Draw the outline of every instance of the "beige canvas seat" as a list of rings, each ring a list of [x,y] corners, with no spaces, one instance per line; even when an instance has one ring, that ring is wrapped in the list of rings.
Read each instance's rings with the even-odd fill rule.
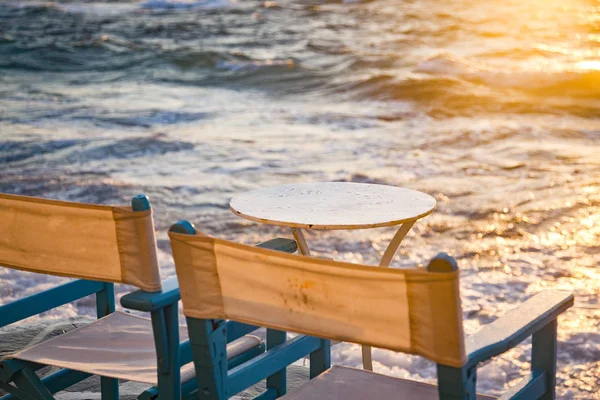
[[[10,357],[58,367],[72,369],[96,375],[157,385],[157,358],[151,319],[117,311],[87,326],[76,329],[15,353]],[[227,358],[231,359],[261,344],[261,338],[250,335],[245,336],[227,345]],[[181,382],[186,382],[195,376],[193,363],[188,363],[181,368]],[[180,326],[180,342],[189,339],[186,326]]]
[[[439,400],[438,386],[412,380],[396,378],[358,369],[334,366],[317,377],[314,378],[297,390],[280,398],[284,400],[312,400],[335,399],[353,400],[380,399],[409,400]],[[479,394],[476,400],[492,400],[496,397]]]

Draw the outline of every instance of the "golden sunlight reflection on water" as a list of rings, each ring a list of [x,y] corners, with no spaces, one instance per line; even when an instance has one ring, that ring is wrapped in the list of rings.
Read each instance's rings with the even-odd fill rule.
[[[471,334],[542,289],[564,289],[575,293],[577,306],[560,318],[558,382],[559,398],[592,399],[600,393],[600,4],[594,0],[414,0],[378,0],[352,4],[327,0],[314,9],[299,1],[278,0],[253,11],[253,2],[233,2],[232,9],[143,11],[137,2],[107,2],[106,9],[117,9],[122,3],[134,10],[108,16],[86,11],[87,1],[70,11],[68,1],[29,10],[0,1],[0,14],[11,28],[0,30],[0,46],[14,49],[10,57],[1,57],[0,130],[11,133],[0,144],[0,161],[7,165],[0,175],[0,190],[79,201],[124,204],[141,190],[152,197],[165,276],[174,274],[165,232],[176,219],[189,219],[211,234],[252,244],[290,232],[240,221],[227,210],[227,201],[235,194],[260,187],[304,181],[347,181],[390,184],[420,190],[435,196],[439,204],[434,213],[416,224],[393,260],[393,267],[422,266],[440,250],[457,257],[460,268],[466,333]],[[316,255],[376,265],[394,232],[386,229],[355,232],[311,232],[306,235]],[[497,394],[529,367],[526,343],[483,368],[479,382],[483,392]],[[380,371],[433,381],[436,367],[414,357],[376,352],[374,359]],[[1,275],[0,283],[11,289],[2,300],[32,289],[16,275]],[[361,353],[348,348],[349,357],[338,351],[336,360],[352,364]]]

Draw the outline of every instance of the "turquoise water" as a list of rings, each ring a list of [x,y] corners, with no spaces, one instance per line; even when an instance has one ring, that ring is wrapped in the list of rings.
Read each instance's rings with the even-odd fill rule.
[[[145,2],[1,2],[0,12],[0,191],[105,204],[126,204],[135,193],[146,192],[154,203],[164,276],[174,274],[165,232],[171,223],[184,217],[210,233],[250,243],[289,232],[245,222],[228,212],[228,201],[235,194],[261,186],[304,181],[335,180],[399,185],[425,191],[438,199],[438,210],[415,226],[393,263],[398,267],[425,263],[440,250],[459,258],[467,333],[471,333],[536,292],[550,287],[574,291],[578,306],[560,320],[559,397],[595,399],[600,386],[599,238],[600,234],[600,3],[592,1],[382,1],[352,3],[313,1],[199,1],[153,0]],[[353,232],[311,232],[307,238],[317,253],[355,262],[376,263],[394,232],[384,229]],[[521,346],[482,368],[479,387],[483,392],[498,393],[528,368],[527,346]],[[435,378],[435,366],[420,358],[376,350],[374,356],[377,371],[431,381]],[[5,302],[55,283],[57,279],[1,270],[0,297]],[[355,366],[360,365],[360,349],[343,343],[334,349],[334,362]],[[91,311],[87,301],[51,314],[56,318]]]

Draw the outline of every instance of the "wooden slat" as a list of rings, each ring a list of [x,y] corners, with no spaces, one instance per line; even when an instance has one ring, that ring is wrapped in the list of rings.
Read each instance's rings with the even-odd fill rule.
[[[227,383],[228,387],[228,394],[233,395],[276,372],[320,347],[321,340],[314,337],[299,335],[294,338],[239,366],[229,371]]]
[[[103,290],[105,286],[103,282],[83,280],[77,280],[33,295],[13,302],[0,307],[0,327],[5,326],[37,314],[44,312]]]
[[[543,395],[546,389],[546,376],[544,371],[535,370],[502,395],[498,400],[517,400],[538,399],[542,395]]]

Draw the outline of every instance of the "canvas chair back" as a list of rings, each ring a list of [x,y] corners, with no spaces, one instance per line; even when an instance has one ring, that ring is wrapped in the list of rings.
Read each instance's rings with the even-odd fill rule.
[[[210,237],[199,232],[189,235],[170,231],[170,236],[185,316],[199,319],[228,319],[261,326],[422,355],[436,362],[450,366],[461,367],[466,362],[458,272],[430,272],[424,269],[397,269],[373,267],[289,254],[248,246]]]
[[[0,266],[40,273],[108,282],[131,284],[149,292],[159,291],[161,287],[157,258],[155,234],[151,209],[133,212],[130,207],[117,207],[85,204],[43,199],[16,195],[0,194]]]

